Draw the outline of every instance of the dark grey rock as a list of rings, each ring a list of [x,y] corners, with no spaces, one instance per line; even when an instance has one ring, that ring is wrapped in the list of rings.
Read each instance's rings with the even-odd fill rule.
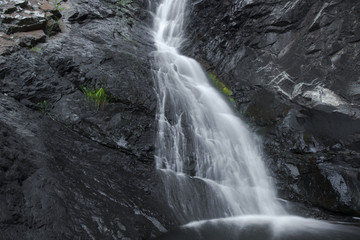
[[[14,47],[0,58],[0,227],[3,239],[149,239],[179,224],[167,204],[160,178],[154,169],[154,151],[156,96],[154,91],[150,60],[153,49],[152,39],[147,28],[153,24],[148,10],[156,7],[145,0],[135,0],[125,6],[110,0],[77,0],[67,2],[67,8],[60,14],[68,21],[64,32],[31,49]],[[214,71],[233,93],[233,97],[243,118],[263,138],[266,160],[281,197],[296,202],[287,204],[290,211],[319,218],[349,220],[343,214],[350,216],[358,215],[360,211],[359,184],[360,135],[359,128],[359,42],[358,1],[244,1],[190,1],[187,24],[188,42],[182,51],[200,60],[209,71]],[[98,108],[82,92],[82,86],[92,89],[103,87],[108,95],[108,101]],[[57,21],[55,12],[46,11],[46,21]],[[32,39],[25,39],[22,46],[33,46]],[[338,218],[328,217],[338,213]]]
[[[143,1],[133,1],[133,9],[129,7],[128,18],[124,18],[120,10],[114,3],[105,1],[72,1],[73,6],[80,12],[89,12],[85,19],[73,22],[63,34],[31,49],[21,49],[5,57],[0,66],[0,140],[0,213],[0,227],[3,239],[149,239],[177,225],[177,220],[167,205],[161,180],[154,169],[154,150],[156,97],[154,92],[149,52],[153,51],[152,39],[145,27],[152,23]],[[103,87],[108,95],[108,101],[97,109],[94,102],[87,99],[81,89],[82,85],[92,89]],[[65,18],[71,16],[72,9],[62,11]],[[136,12],[142,12],[142,21],[135,16]]]
[[[52,36],[62,31],[61,30],[60,25],[62,14],[59,12],[66,8],[64,8],[54,2],[51,2],[43,0],[35,1],[37,0],[23,1],[13,0],[9,1],[0,1],[0,10],[1,14],[0,29],[0,55],[8,55],[17,50],[18,46],[27,48],[31,48],[39,43],[43,43],[46,39],[45,33],[50,36]]]
[[[358,82],[360,73],[360,58],[358,40],[360,2],[352,0],[340,1],[263,1],[259,0],[243,1],[190,1],[187,26],[188,40],[182,51],[203,63],[205,68],[215,72],[234,94],[238,109],[245,119],[264,140],[269,167],[277,181],[280,197],[315,205],[336,212],[359,215],[359,182],[356,176],[360,173],[358,165],[360,149],[360,107]],[[293,173],[295,168],[299,170],[299,175]],[[240,86],[247,87],[247,91],[242,90]]]

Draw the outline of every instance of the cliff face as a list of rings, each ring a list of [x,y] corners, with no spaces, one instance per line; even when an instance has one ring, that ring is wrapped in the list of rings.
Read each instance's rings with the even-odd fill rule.
[[[7,239],[147,239],[177,225],[176,217],[169,209],[160,178],[154,169],[153,157],[154,151],[156,100],[151,69],[151,53],[154,49],[148,29],[152,22],[148,9],[155,7],[155,1],[139,0],[82,0],[66,1],[50,6],[48,1],[1,0],[0,71],[0,221],[1,237]],[[209,72],[214,72],[232,92],[232,96],[241,115],[263,138],[267,162],[275,179],[281,197],[344,214],[358,214],[360,210],[359,196],[360,166],[360,127],[359,44],[359,1],[229,1],[202,0],[189,2],[188,40],[182,51],[202,62]],[[107,97],[98,104],[85,94],[104,89]]]
[[[311,0],[299,1],[263,1],[259,0],[217,1],[191,1],[187,29],[188,42],[182,51],[199,60],[209,72],[216,73],[221,81],[232,91],[236,106],[245,120],[262,136],[269,166],[275,178],[280,197],[302,202],[328,210],[343,213],[359,214],[360,210],[360,86],[360,22],[358,17],[360,12],[360,2],[355,0],[337,1],[315,1]]]
[[[150,53],[153,49],[152,40],[147,28],[153,22],[148,13],[147,1],[83,1],[60,2],[62,18],[58,21],[62,32],[53,37],[46,37],[46,43],[26,46],[19,45],[21,39],[14,41],[3,49],[0,64],[0,218],[1,239],[142,239],[157,235],[176,222],[162,194],[162,186],[153,166],[154,125],[156,102],[150,63]],[[93,91],[103,88],[108,97],[98,105],[83,93],[84,87]],[[17,6],[13,14],[21,15],[27,9]],[[23,28],[22,34],[32,37],[32,33]],[[15,33],[8,32],[4,37],[13,37]],[[44,26],[36,30],[45,33]],[[3,21],[3,30],[7,27]]]

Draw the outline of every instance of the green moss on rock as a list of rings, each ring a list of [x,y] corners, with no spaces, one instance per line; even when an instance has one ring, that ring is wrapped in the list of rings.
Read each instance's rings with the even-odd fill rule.
[[[235,106],[236,104],[235,99],[231,97],[233,94],[233,92],[227,87],[226,86],[223,82],[221,82],[215,74],[210,72],[209,74],[209,78],[210,78],[212,82],[218,90],[220,90],[226,97],[227,95],[228,100]]]
[[[231,96],[233,95],[232,91],[228,88],[226,86],[223,82],[220,81],[214,73],[209,73],[210,78],[216,87],[218,89],[224,94],[227,96]],[[232,100],[234,100],[233,98]]]

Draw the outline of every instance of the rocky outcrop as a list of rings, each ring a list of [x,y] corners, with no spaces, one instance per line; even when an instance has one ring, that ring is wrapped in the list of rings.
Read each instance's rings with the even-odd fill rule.
[[[360,41],[359,23],[360,2],[353,0],[339,1],[335,0],[317,1],[264,1],[260,0],[216,1],[201,1],[191,1],[187,29],[188,42],[182,51],[199,60],[211,72],[216,72],[219,77],[232,92],[238,109],[245,120],[249,122],[263,139],[269,166],[276,180],[279,195],[283,198],[301,202],[343,214],[358,215],[360,211],[360,164],[360,87],[359,83]]]
[[[154,91],[150,60],[153,44],[148,29],[152,21],[147,9],[155,7],[154,1],[138,0],[78,0],[61,2],[12,0],[1,1],[0,112],[0,239],[148,239],[179,224],[166,201],[160,177],[154,169],[153,159],[154,149],[156,96]],[[359,23],[357,18],[360,4],[356,1],[224,1],[202,0],[190,2],[188,29],[189,40],[183,51],[201,61],[208,70],[218,74],[217,79],[236,104],[243,117],[262,136],[269,165],[281,197],[351,216],[359,213],[359,82]],[[95,91],[102,88],[106,94],[106,100],[98,106],[84,94],[84,88]],[[61,29],[62,33],[52,36]]]
[[[148,239],[177,224],[164,198],[161,181],[155,170],[153,162],[154,125],[156,102],[150,63],[150,53],[153,49],[151,37],[147,29],[151,21],[148,11],[147,1],[80,1],[61,3],[64,24],[63,33],[35,46],[34,50],[19,47],[0,58],[0,200],[0,219],[1,239]],[[93,90],[104,88],[107,98],[99,107],[83,93],[84,87]]]
[[[14,51],[19,47],[26,47],[32,49],[34,52],[34,47],[37,43],[41,43],[45,42],[47,36],[52,36],[61,31],[60,26],[60,22],[62,15],[61,13],[65,8],[61,6],[60,1],[54,0],[52,2],[45,0],[13,0],[9,1],[0,1],[0,12],[1,16],[0,35],[0,41],[1,45],[0,50],[0,55],[7,55]]]

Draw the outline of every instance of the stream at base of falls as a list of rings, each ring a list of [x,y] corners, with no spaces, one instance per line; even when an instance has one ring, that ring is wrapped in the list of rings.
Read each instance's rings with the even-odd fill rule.
[[[276,216],[254,215],[243,216],[194,222],[187,224],[157,239],[160,240],[217,240],[221,239],[232,240],[316,240],[356,240],[360,239],[360,230],[359,226],[353,226],[348,224],[337,222],[331,223],[312,219],[308,219],[294,216]]]
[[[153,64],[154,76],[158,99],[157,116],[156,166],[163,179],[165,191],[169,205],[183,226],[159,239],[274,239],[360,239],[360,228],[338,223],[332,223],[288,215],[276,198],[275,190],[271,179],[268,175],[262,159],[261,143],[232,109],[226,98],[212,86],[207,74],[198,62],[181,54],[179,50],[184,40],[184,20],[187,0],[163,0],[158,6],[154,18],[153,36],[156,48]]]

